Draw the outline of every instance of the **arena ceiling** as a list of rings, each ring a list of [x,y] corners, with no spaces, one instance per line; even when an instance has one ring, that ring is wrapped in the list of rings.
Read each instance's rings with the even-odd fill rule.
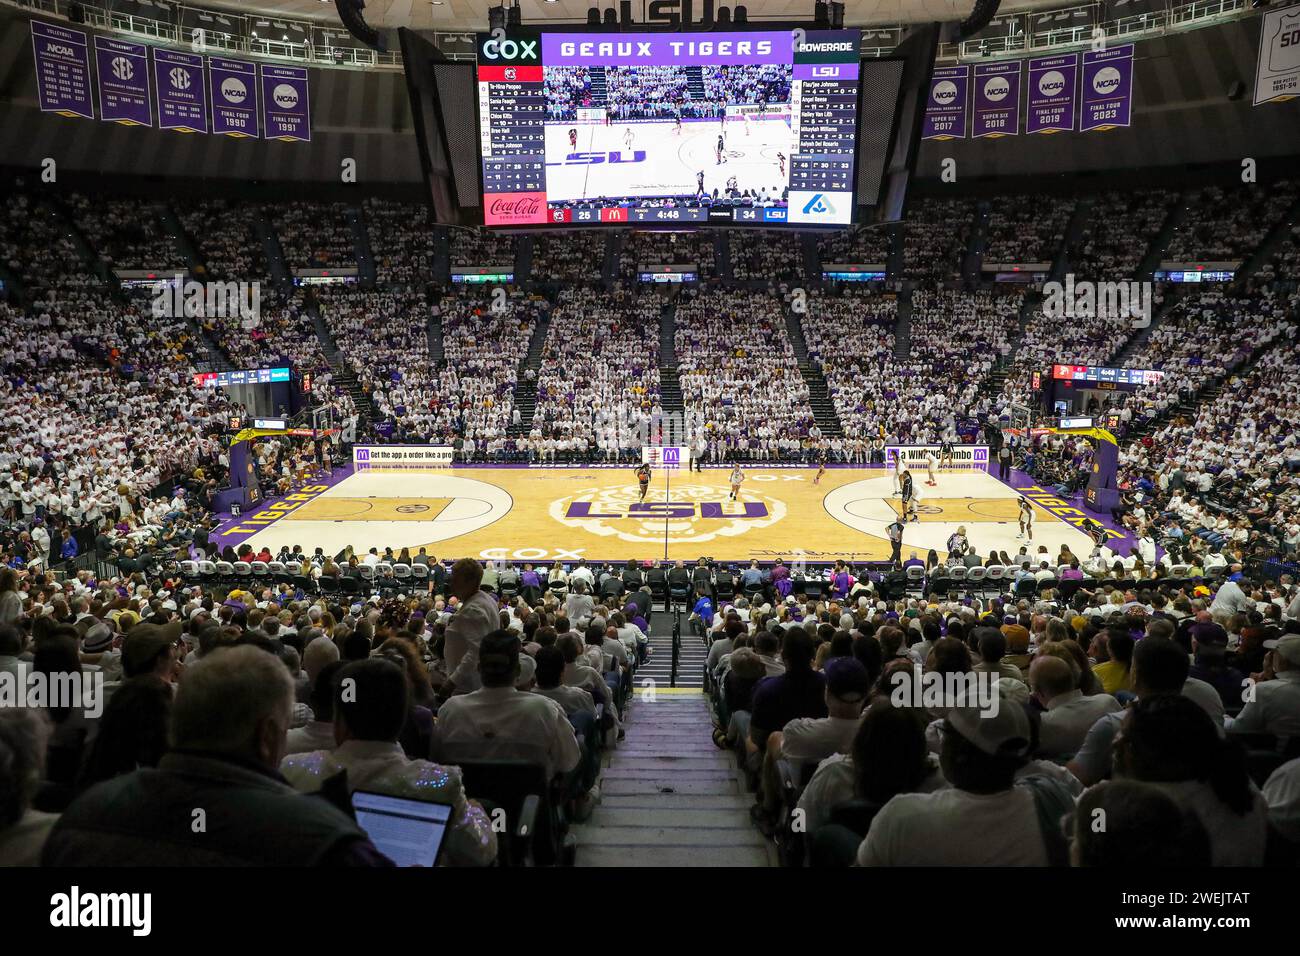
[[[412,27],[425,30],[460,31],[487,29],[487,9],[498,4],[499,0],[368,0],[364,14],[370,25],[381,28]],[[947,21],[963,19],[970,11],[974,0],[846,0],[845,24],[882,26],[925,20]],[[338,25],[338,17],[333,0],[243,0],[239,2],[202,4],[209,6],[223,6],[243,14],[259,14],[306,19]],[[611,0],[519,0],[525,24],[534,25],[548,22],[583,23],[592,4],[607,8]],[[811,19],[814,0],[748,0],[745,4],[750,20]],[[1003,0],[1001,14],[1067,6],[1060,0]],[[633,19],[644,21],[651,0],[633,0]],[[725,5],[734,6],[736,0],[726,0]],[[700,0],[696,0],[696,10],[700,10]]]

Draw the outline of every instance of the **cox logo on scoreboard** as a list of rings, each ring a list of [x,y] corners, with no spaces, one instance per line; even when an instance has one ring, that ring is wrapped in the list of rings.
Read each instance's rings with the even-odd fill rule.
[[[479,64],[506,65],[541,65],[541,42],[539,33],[512,33],[508,35],[499,32],[476,34],[476,47]]]

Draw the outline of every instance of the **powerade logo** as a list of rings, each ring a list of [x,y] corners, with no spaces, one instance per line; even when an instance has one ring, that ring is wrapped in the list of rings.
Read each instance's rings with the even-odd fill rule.
[[[1054,97],[1062,94],[1066,88],[1066,78],[1060,71],[1052,70],[1045,73],[1039,78],[1038,87],[1040,94],[1046,97]]]
[[[854,42],[848,41],[841,42],[805,42],[797,47],[797,52],[804,53],[811,52],[815,53],[824,52],[850,52],[855,50]]]
[[[829,216],[834,214],[835,210],[823,194],[817,192],[803,207],[803,213],[806,215]]]
[[[645,151],[635,149],[628,157],[622,151],[596,152],[577,152],[567,154],[563,161],[546,163],[547,166],[574,166],[608,164],[630,164],[644,162],[647,155]]]

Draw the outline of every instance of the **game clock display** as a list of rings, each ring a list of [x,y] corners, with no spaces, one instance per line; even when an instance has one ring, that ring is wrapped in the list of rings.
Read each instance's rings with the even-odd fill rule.
[[[732,223],[753,225],[844,226],[853,222],[860,35],[856,30],[701,33],[602,33],[498,32],[477,37],[477,84],[485,225],[498,227]]]

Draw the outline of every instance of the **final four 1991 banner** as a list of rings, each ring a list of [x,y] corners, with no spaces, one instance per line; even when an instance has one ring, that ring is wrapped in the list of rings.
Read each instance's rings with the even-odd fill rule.
[[[263,122],[266,138],[288,141],[311,141],[308,71],[304,68],[262,65],[261,69]]]

